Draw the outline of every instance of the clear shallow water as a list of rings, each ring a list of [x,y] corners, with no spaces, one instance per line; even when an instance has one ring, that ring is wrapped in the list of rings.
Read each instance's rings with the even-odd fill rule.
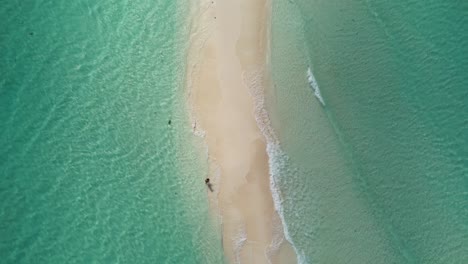
[[[389,2],[363,1],[299,1],[274,1],[273,14],[272,66],[275,88],[268,96],[273,122],[289,160],[281,178],[286,219],[296,245],[311,263],[463,263],[468,257],[468,212],[466,208],[468,197],[468,103],[468,70],[467,5],[461,1],[442,3],[435,1],[393,1]],[[307,69],[310,65],[326,105],[321,107],[307,81]]]
[[[105,1],[15,1],[2,3],[0,13],[4,21],[0,30],[0,48],[2,56],[0,63],[0,178],[0,259],[5,263],[222,263],[222,251],[216,232],[210,223],[204,186],[200,178],[200,161],[195,158],[195,151],[187,147],[190,130],[187,121],[182,93],[183,89],[183,58],[186,39],[184,35],[186,6],[182,9],[180,1]]]

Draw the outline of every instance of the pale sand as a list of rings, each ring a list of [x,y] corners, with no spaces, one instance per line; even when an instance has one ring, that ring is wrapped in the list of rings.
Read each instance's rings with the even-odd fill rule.
[[[220,214],[222,225],[223,243],[226,259],[232,263],[295,263],[296,259],[293,249],[284,238],[282,227],[277,213],[274,208],[270,185],[268,158],[266,151],[266,140],[255,119],[255,102],[251,94],[250,85],[244,76],[251,75],[252,71],[259,73],[268,72],[268,55],[270,0],[199,0],[192,23],[187,80],[195,132],[203,131],[207,146],[214,192],[208,192],[214,211]],[[262,76],[256,84],[267,90],[268,76]]]

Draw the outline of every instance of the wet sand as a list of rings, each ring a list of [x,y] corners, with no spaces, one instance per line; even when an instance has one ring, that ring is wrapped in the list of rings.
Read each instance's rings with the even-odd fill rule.
[[[294,251],[284,237],[280,220],[275,210],[271,192],[266,140],[255,119],[255,103],[251,90],[254,85],[259,90],[268,88],[268,53],[270,4],[269,0],[228,0],[208,1],[200,0],[194,10],[193,15],[188,64],[187,81],[193,128],[196,133],[203,134],[207,146],[211,172],[210,176],[213,192],[207,190],[215,214],[219,214],[222,224],[223,245],[226,258],[230,263],[296,263]],[[246,76],[254,76],[250,81]]]

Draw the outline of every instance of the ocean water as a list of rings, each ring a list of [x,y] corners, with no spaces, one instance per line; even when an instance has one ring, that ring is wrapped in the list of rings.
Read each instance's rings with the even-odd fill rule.
[[[315,1],[295,0],[291,1],[273,1],[272,48],[273,89],[266,94],[271,119],[282,145],[284,165],[278,178],[286,222],[293,241],[304,262],[309,263],[465,263],[468,257],[468,86],[468,1]]]
[[[206,162],[197,158],[198,151],[194,149],[184,101],[184,66],[187,25],[185,18],[189,11],[185,2],[157,0],[117,1],[108,0],[50,1],[4,1],[0,6],[0,15],[4,20],[0,29],[0,125],[0,263],[221,263],[223,258],[219,235],[209,216],[202,172]]]

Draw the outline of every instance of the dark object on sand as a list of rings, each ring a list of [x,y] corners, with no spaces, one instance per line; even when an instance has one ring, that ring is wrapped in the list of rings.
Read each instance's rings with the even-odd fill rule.
[[[168,124],[169,125],[171,125],[172,122],[171,119],[169,119]]]
[[[210,184],[210,180],[211,179],[207,178],[205,179],[205,183],[211,192],[213,192],[213,187],[211,183]]]

